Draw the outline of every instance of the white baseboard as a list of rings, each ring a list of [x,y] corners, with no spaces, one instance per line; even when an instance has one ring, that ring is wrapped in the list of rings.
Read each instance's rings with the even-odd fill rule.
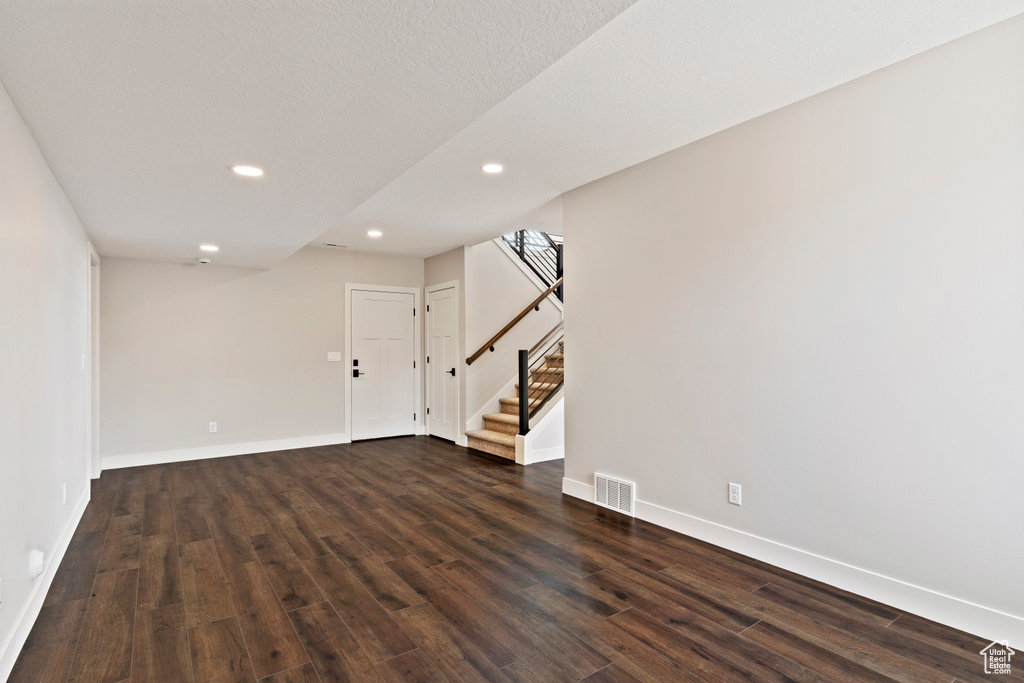
[[[104,470],[224,457],[350,443],[351,439],[347,433],[331,434],[221,445],[109,456],[102,457],[102,469]]]
[[[1024,618],[1007,613],[899,580],[699,518],[637,499],[634,510],[637,518],[771,564],[883,603],[904,611],[977,635],[987,640],[1006,640],[1016,649],[1024,648]],[[567,478],[563,478],[563,493],[590,502],[595,498],[593,486]]]
[[[592,503],[594,502],[594,487],[568,478],[563,478],[563,493]]]
[[[15,627],[7,641],[0,648],[0,680],[8,680],[20,653],[23,648],[41,610],[43,603],[60,564],[90,500],[91,492],[91,481],[87,478],[85,491],[73,509],[59,537],[55,547],[47,555],[43,574],[35,580],[32,590],[21,612],[15,620]]]

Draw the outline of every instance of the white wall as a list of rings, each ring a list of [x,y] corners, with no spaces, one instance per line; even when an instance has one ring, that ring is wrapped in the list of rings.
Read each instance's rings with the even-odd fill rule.
[[[574,246],[567,254],[567,328],[566,489],[585,496],[595,471],[636,481],[641,514],[885,599],[991,638],[1006,638],[1024,647],[1023,545],[1017,530],[1024,507],[1024,251],[1024,17],[1019,17],[580,188],[564,197],[565,233]],[[727,482],[743,484],[744,506],[727,505]]]
[[[89,387],[87,370],[82,369],[82,358],[88,349],[88,246],[85,231],[4,89],[0,86],[0,251],[5,257],[0,273],[0,556],[2,599],[0,603],[0,679],[6,679],[35,619],[56,564],[88,500],[87,399]],[[50,563],[48,573],[33,582],[28,579],[28,557],[32,548],[44,550]],[[67,503],[62,503],[62,486],[67,483]]]
[[[543,292],[541,291],[493,240],[465,249],[466,346],[464,356],[470,356]],[[482,429],[482,419],[472,418],[483,409],[497,412],[499,395],[512,396],[507,390],[508,383],[518,372],[517,350],[530,348],[558,323],[562,313],[548,298],[542,303],[540,312],[532,312],[495,345],[495,352],[486,352],[467,369],[466,403],[467,429]]]
[[[326,362],[329,351],[344,351],[345,283],[423,287],[423,259],[313,248],[305,248],[269,271],[119,259],[103,259],[102,316],[102,451],[105,467],[128,464],[131,456],[189,449],[223,449],[238,444],[297,443],[312,437],[335,438],[346,433],[344,383],[346,363]],[[215,435],[207,430],[210,421],[219,423]]]

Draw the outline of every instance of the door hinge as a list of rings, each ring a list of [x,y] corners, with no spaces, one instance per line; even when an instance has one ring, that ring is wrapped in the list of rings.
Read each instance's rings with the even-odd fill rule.
[[[430,359],[430,358],[428,355],[426,358],[426,361],[429,365]]]
[[[430,410],[428,407],[426,410],[426,414],[428,415],[430,414]]]
[[[415,318],[416,314],[416,309],[414,306],[413,311],[413,315]]]
[[[416,421],[417,417],[416,413],[414,413],[413,420]]]
[[[430,307],[428,304],[426,307],[426,311],[428,312],[430,311]]]
[[[413,363],[413,367],[415,370],[416,366],[416,362],[414,359]]]

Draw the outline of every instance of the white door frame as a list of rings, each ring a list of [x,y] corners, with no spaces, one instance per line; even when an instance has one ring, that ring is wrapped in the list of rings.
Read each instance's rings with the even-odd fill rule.
[[[365,291],[404,294],[413,294],[415,319],[413,324],[414,336],[414,357],[417,361],[414,376],[414,412],[416,413],[415,434],[420,435],[424,434],[425,424],[423,405],[423,361],[421,346],[421,340],[423,325],[422,288],[416,288],[381,285],[373,285],[345,283],[345,336],[344,343],[345,353],[344,357],[345,367],[345,420],[346,442],[350,442],[352,437],[352,344],[351,336],[352,328],[352,291]]]
[[[455,392],[456,435],[455,444],[460,445],[466,445],[465,426],[461,416],[461,395],[465,380],[464,378],[465,366],[461,361],[463,360],[459,309],[461,304],[459,281],[455,280],[447,282],[428,286],[425,290],[425,299],[429,298],[429,294],[446,289],[454,288],[455,302],[455,357],[458,363],[458,374]],[[427,323],[429,313],[425,313],[423,329],[429,330]],[[425,396],[430,396],[430,386],[426,390]],[[430,373],[426,373],[427,382],[430,382]],[[429,433],[424,422],[425,433]]]
[[[87,410],[87,434],[88,468],[91,479],[99,478],[102,473],[99,442],[100,380],[99,374],[100,352],[100,272],[101,260],[93,245],[89,242],[87,265],[87,337],[87,378],[88,391],[86,400]]]

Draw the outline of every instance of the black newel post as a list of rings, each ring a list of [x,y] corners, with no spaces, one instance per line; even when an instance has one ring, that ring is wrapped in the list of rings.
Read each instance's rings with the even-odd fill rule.
[[[563,279],[563,256],[564,244],[557,246],[556,249],[556,281]],[[556,291],[556,295],[559,300],[564,302],[563,293],[564,284],[560,284]]]
[[[529,406],[530,402],[529,393],[529,350],[519,350],[519,435],[526,435],[529,430]]]

